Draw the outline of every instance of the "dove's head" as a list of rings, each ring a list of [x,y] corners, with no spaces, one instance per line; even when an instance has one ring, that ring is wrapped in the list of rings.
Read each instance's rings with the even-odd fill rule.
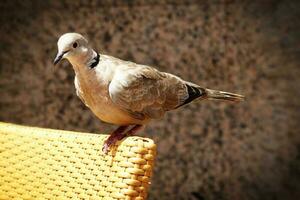
[[[77,33],[64,33],[59,39],[57,43],[58,48],[58,52],[56,57],[54,60],[54,65],[58,63],[61,60],[65,58],[72,62],[73,60],[74,62],[83,61],[83,63],[86,59],[91,50],[89,46],[88,45],[88,41],[81,35]]]

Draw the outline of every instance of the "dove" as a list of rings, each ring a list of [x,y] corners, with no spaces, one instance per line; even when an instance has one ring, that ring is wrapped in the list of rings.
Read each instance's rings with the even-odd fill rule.
[[[88,108],[102,121],[119,126],[116,130],[111,133],[105,141],[102,148],[103,152],[107,154],[113,145],[118,141],[127,136],[134,135],[152,120],[162,118],[166,112],[178,109],[192,102],[196,102],[200,100],[222,100],[236,102],[244,101],[244,96],[242,95],[205,88],[191,82],[184,80],[177,76],[170,73],[160,71],[153,67],[119,59],[112,56],[101,54],[97,52],[89,45],[88,40],[78,33],[65,33],[57,41],[58,53],[54,60],[54,66],[63,59],[67,59],[71,64],[75,72],[74,82],[77,95]]]

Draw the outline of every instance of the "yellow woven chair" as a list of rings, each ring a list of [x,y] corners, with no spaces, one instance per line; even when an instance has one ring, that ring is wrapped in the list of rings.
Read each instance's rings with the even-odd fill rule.
[[[155,157],[156,147],[152,140],[146,138],[136,137],[129,137],[125,139],[106,156],[102,151],[102,145],[108,135],[75,132],[49,129],[28,127],[0,122],[0,199],[107,199],[132,199],[139,200],[146,199],[148,189],[153,168],[153,164]]]

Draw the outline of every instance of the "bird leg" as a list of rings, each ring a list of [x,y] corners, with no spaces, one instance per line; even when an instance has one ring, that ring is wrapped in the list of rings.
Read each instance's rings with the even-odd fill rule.
[[[141,125],[135,125],[134,127],[129,130],[124,134],[123,134],[126,130],[129,127],[127,126],[121,126],[116,129],[108,138],[105,142],[103,146],[102,151],[106,154],[107,154],[111,146],[115,144],[117,141],[121,140],[125,137],[128,136],[133,135],[143,128],[145,126]]]
[[[143,125],[136,125],[128,131],[126,133],[124,137],[126,136],[130,136],[135,134],[136,133],[144,127]]]
[[[119,140],[123,139],[126,135],[121,134],[129,127],[127,126],[120,126],[114,131],[113,131],[106,141],[104,143],[102,150],[105,154],[107,154],[111,146],[113,145]]]

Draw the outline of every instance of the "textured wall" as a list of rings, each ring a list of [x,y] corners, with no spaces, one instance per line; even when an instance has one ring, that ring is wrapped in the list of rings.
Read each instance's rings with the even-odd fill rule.
[[[247,101],[238,105],[227,104],[220,102],[205,102],[189,105],[179,110],[167,114],[164,120],[153,122],[140,135],[153,138],[158,145],[158,157],[149,199],[232,199],[293,199],[300,198],[300,171],[299,96],[300,32],[299,28],[300,4],[296,1],[261,1],[254,3],[235,1],[125,1],[68,1],[0,1],[0,92],[0,120],[44,127],[101,132],[111,130],[113,126],[102,123],[84,106],[76,96],[73,84],[74,73],[69,63],[65,61],[55,68],[51,65],[56,52],[56,43],[59,36],[66,32],[75,31],[84,34],[98,51],[124,59],[155,66],[161,70],[171,72],[196,83],[212,88],[241,93],[247,95]]]

